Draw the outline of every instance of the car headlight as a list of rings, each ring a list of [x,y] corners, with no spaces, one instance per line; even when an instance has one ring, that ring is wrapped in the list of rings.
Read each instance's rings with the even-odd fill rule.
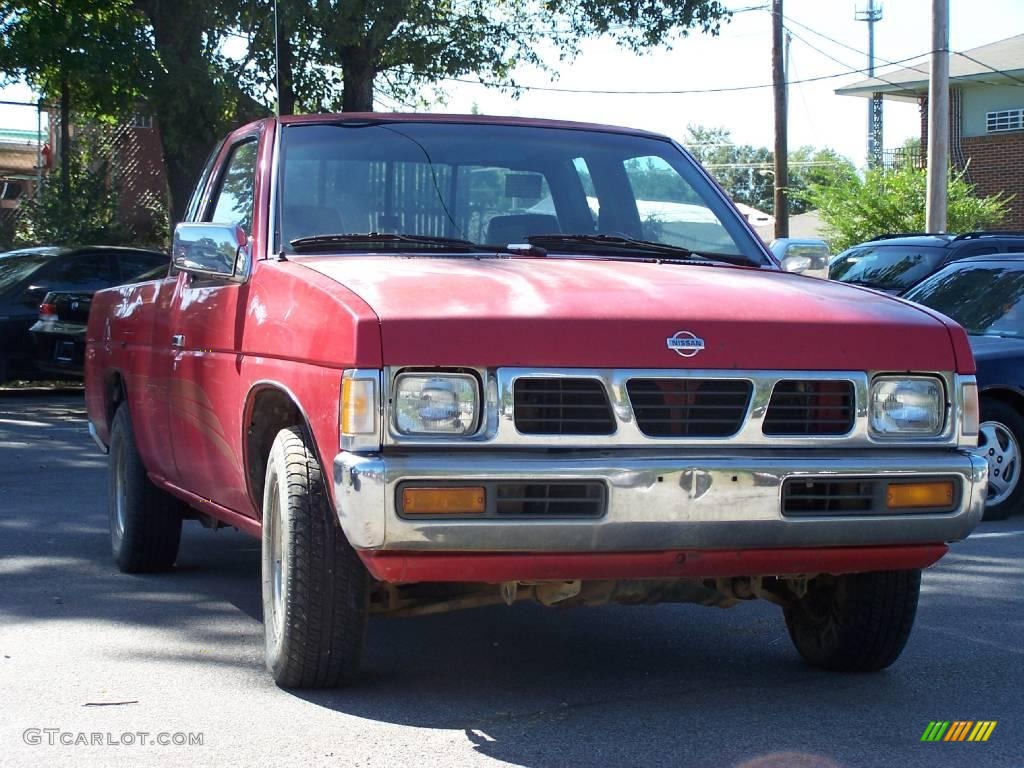
[[[878,436],[933,436],[940,433],[944,425],[945,403],[943,387],[939,380],[931,377],[878,377],[872,382],[870,402],[870,428]]]
[[[477,428],[479,412],[479,387],[475,377],[468,374],[446,373],[405,373],[398,376],[395,383],[395,425],[398,432],[404,435],[454,435],[458,436],[472,434]]]

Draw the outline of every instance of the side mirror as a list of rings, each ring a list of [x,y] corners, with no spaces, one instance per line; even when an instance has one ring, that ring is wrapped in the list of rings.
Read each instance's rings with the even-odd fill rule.
[[[238,265],[247,261],[248,239],[242,228],[234,224],[182,223],[175,228],[172,247],[172,264],[182,271],[204,276],[240,279],[245,275],[238,275]]]
[[[812,261],[810,257],[801,255],[787,255],[782,259],[781,264],[783,271],[795,273],[804,273],[811,267]]]

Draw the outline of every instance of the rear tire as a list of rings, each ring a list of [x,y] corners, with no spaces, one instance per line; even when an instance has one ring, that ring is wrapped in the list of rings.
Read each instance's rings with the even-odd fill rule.
[[[109,474],[109,518],[112,554],[120,570],[126,573],[160,572],[170,569],[176,560],[180,542],[183,503],[156,487],[149,479],[136,447],[129,411],[126,404],[122,404],[115,413],[111,431]]]
[[[882,670],[896,661],[905,646],[914,622],[919,597],[921,570],[910,570],[817,577],[810,582],[806,595],[785,609],[786,624],[795,647],[806,662],[813,666],[835,671],[850,672],[872,672]]]
[[[267,666],[279,686],[291,688],[331,688],[353,681],[360,667],[368,619],[369,575],[339,528],[325,489],[322,473],[306,429],[292,426],[279,432],[271,449],[264,488],[262,549],[263,607]]]

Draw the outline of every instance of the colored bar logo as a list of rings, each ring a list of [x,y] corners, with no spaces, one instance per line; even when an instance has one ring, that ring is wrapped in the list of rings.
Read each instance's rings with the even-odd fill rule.
[[[951,742],[983,742],[988,740],[997,725],[997,721],[930,721],[919,741],[926,742],[946,741]]]

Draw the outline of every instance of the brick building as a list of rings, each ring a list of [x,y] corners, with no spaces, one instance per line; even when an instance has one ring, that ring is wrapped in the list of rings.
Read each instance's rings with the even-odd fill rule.
[[[966,169],[967,177],[981,195],[1003,193],[1014,198],[1009,202],[1010,213],[1002,229],[1024,230],[1024,69],[1024,33],[970,50],[950,53],[950,160],[955,169]],[[870,98],[878,93],[883,100],[909,101],[919,105],[921,112],[921,131],[922,147],[927,148],[927,114],[929,63],[923,63],[874,78],[870,78],[836,90],[837,94]]]

